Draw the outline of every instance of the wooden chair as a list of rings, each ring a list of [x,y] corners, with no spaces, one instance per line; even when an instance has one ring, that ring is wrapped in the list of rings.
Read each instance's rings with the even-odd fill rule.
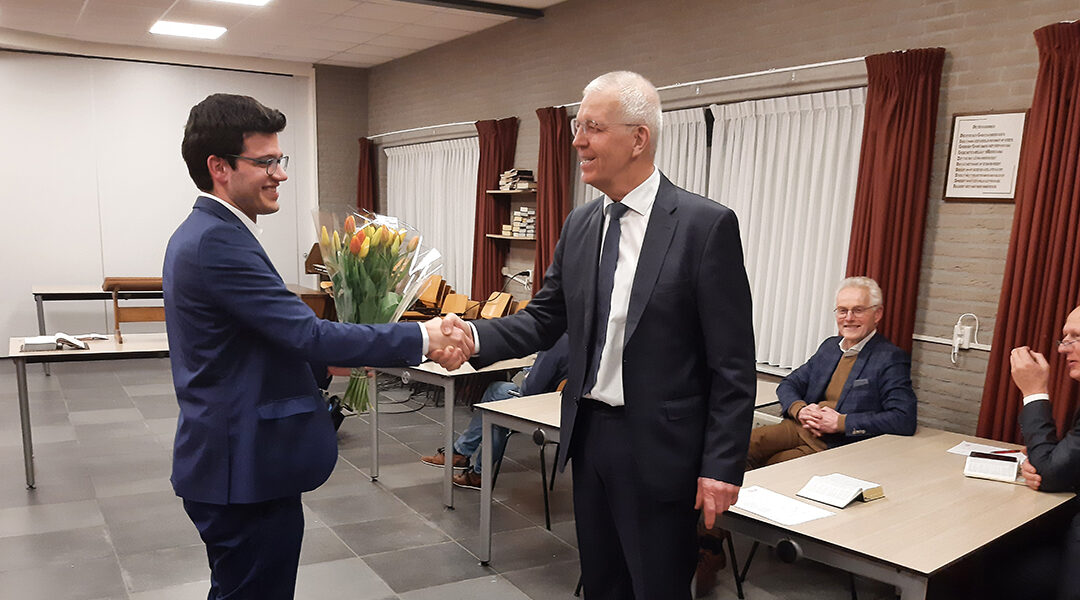
[[[439,315],[448,292],[449,287],[439,275],[431,275],[423,285],[414,305],[403,313],[402,320],[411,321],[422,321]]]
[[[162,279],[158,277],[106,277],[103,282],[102,289],[112,294],[114,317],[114,332],[117,343],[123,343],[120,325],[124,322],[157,322],[165,320],[164,306],[140,307],[120,307],[120,292],[127,291],[162,291]]]
[[[509,313],[510,305],[513,300],[510,294],[503,292],[493,292],[484,304],[480,312],[480,318],[485,319],[493,319],[505,316]]]

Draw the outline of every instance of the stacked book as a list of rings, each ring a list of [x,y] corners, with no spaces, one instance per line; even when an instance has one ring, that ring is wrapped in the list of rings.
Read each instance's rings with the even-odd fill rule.
[[[500,176],[499,189],[504,191],[523,190],[533,190],[537,189],[537,184],[531,170],[523,169],[512,169],[505,172]]]
[[[535,238],[535,209],[526,206],[522,206],[512,212],[510,225],[503,225],[503,235],[508,235],[513,237],[528,238]]]

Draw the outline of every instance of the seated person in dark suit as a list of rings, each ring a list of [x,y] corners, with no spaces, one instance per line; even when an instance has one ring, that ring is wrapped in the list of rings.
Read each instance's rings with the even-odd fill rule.
[[[490,384],[479,403],[508,399],[512,397],[527,396],[556,391],[560,383],[566,379],[568,371],[569,337],[565,334],[549,349],[539,353],[533,365],[528,371],[520,389],[512,382],[497,381]],[[482,437],[482,415],[480,411],[476,411],[465,431],[458,437],[453,446],[455,468],[460,468],[464,471],[453,476],[453,485],[466,488],[481,489],[481,462],[480,445]],[[492,465],[502,460],[510,430],[500,426],[494,426]],[[422,457],[421,461],[429,465],[441,467],[445,464],[444,448],[439,448],[435,455]]]
[[[1013,381],[1024,395],[1019,420],[1028,458],[1021,468],[1028,487],[1047,492],[1080,491],[1080,418],[1074,423],[1072,429],[1060,440],[1057,435],[1049,395],[1049,364],[1042,354],[1023,346],[1012,350],[1010,357]],[[1056,599],[1080,599],[1080,527],[1080,514],[1073,518],[1063,540],[1056,540],[1047,548],[1030,552],[1025,548],[1025,560],[1020,572],[1026,574],[1015,579],[1023,582],[1025,595],[1032,593],[1033,585],[1047,588],[1029,597],[1054,597],[1052,590],[1057,587]],[[1080,306],[1068,315],[1063,330],[1063,337],[1057,345],[1057,351],[1064,356],[1069,377],[1080,382]]]
[[[826,339],[807,362],[787,376],[776,389],[785,417],[781,423],[752,429],[746,468],[751,469],[792,459],[884,433],[913,435],[916,429],[916,399],[910,379],[910,357],[875,330],[882,317],[882,292],[875,280],[865,277],[843,279],[838,288],[835,311],[839,335]],[[726,564],[719,534],[699,528],[699,559],[695,583],[697,597],[706,596],[715,584],[717,571]]]
[[[776,390],[783,410],[784,420],[779,424],[757,428],[752,431],[747,467],[751,469],[779,462],[881,434],[913,435],[916,429],[916,399],[910,379],[910,356],[875,331],[883,313],[881,289],[873,279],[853,276],[840,282],[835,312],[840,336],[827,338],[808,361],[785,378]]]

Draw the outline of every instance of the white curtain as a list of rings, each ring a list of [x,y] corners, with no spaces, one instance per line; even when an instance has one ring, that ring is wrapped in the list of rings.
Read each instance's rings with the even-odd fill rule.
[[[700,195],[707,195],[707,160],[708,144],[705,111],[702,107],[663,113],[663,127],[654,163],[668,179],[677,186]]]
[[[787,368],[800,366],[827,336],[837,334],[834,317],[835,287],[845,274],[863,124],[865,87],[794,96],[710,106],[715,118],[710,165],[709,197],[737,212],[753,299],[757,362]]]
[[[662,132],[654,163],[675,185],[704,196],[707,189],[708,140],[705,109],[701,108],[664,112]],[[575,154],[573,159],[574,169],[574,177],[572,183],[572,198],[574,207],[581,206],[590,200],[603,195],[598,190],[582,182],[580,168]]]
[[[425,236],[425,241],[440,251],[444,258],[443,278],[457,290],[469,294],[473,262],[473,241],[479,149],[477,136],[444,141],[387,148],[387,210],[390,215],[418,229]]]

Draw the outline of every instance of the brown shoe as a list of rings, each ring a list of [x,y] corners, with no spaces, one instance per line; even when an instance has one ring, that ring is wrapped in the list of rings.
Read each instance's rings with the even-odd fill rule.
[[[703,548],[699,550],[699,556],[695,574],[695,598],[702,598],[710,594],[716,585],[719,571],[726,566],[726,554],[721,550],[719,554]]]
[[[479,490],[481,489],[482,481],[482,475],[470,469],[458,474],[454,474],[452,477],[452,481],[455,486],[465,488]]]
[[[420,459],[422,463],[432,466],[441,467],[445,466],[445,459],[444,448],[439,448],[435,454],[431,456],[424,456]],[[469,457],[455,453],[453,455],[453,469],[460,470],[468,468],[470,463]]]

